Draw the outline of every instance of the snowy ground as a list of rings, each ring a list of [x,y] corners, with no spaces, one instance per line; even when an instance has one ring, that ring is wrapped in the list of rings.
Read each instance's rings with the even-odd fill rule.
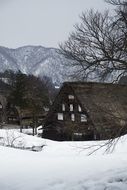
[[[17,136],[18,137],[15,142],[15,146],[21,146],[28,147],[36,145],[45,145],[42,150],[43,151],[37,152],[10,148],[8,147],[0,146],[0,190],[127,190],[127,136],[125,136],[120,140],[115,149],[113,153],[104,153],[105,148],[89,156],[90,150],[83,150],[84,147],[91,145],[99,144],[104,142],[56,142],[26,135],[15,132],[7,132],[3,130],[0,130],[1,143],[6,140],[8,135],[13,137]]]

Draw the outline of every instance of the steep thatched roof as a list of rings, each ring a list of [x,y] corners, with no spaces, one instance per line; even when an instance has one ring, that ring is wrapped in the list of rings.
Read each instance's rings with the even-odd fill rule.
[[[72,89],[73,92],[80,102],[82,106],[87,112],[93,123],[95,127],[99,128],[100,127],[107,128],[107,129],[111,127],[125,127],[127,124],[127,85],[112,84],[106,83],[102,83],[82,82],[65,82],[63,86],[63,89],[66,85],[67,86]]]

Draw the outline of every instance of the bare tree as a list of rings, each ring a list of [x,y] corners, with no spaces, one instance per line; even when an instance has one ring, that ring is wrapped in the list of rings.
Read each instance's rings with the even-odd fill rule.
[[[116,78],[117,80],[121,75],[125,75],[127,72],[127,3],[122,0],[107,0],[108,3],[111,3],[116,6],[115,15],[111,16],[107,10],[103,14],[99,12],[95,12],[92,10],[86,13],[82,13],[81,17],[81,23],[75,25],[75,31],[71,33],[67,41],[60,45],[60,52],[67,58],[74,61],[70,65],[75,67],[74,77],[75,75],[79,79],[83,80],[90,79],[94,79],[96,76],[103,80],[107,79],[107,77],[113,73],[117,73]]]
[[[113,5],[121,5],[119,6],[127,4],[126,0],[106,0],[104,1]]]

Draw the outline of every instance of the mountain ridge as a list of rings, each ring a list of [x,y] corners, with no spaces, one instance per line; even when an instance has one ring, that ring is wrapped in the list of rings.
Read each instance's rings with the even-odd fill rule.
[[[69,71],[67,72],[64,66],[64,65],[69,63],[71,61],[67,59],[62,55],[58,53],[59,49],[50,47],[47,48],[39,45],[40,46],[27,45],[29,46],[24,46],[13,49],[11,48],[0,46],[0,72],[2,72],[9,69],[14,71],[18,71],[19,70],[24,73],[27,74],[32,74],[40,77],[47,76],[51,78],[52,78],[53,83],[59,84],[66,80],[68,80],[67,74]]]

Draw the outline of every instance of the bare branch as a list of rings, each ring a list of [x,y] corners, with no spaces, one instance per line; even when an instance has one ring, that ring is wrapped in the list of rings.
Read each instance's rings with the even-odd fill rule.
[[[93,74],[104,80],[106,80],[109,75],[110,74],[118,72],[116,75],[116,79],[120,73],[124,74],[127,69],[127,5],[124,1],[120,0],[114,1],[116,0],[107,0],[107,2],[114,3],[114,5],[119,5],[116,11],[116,15],[113,17],[110,16],[108,10],[103,14],[92,10],[86,13],[82,13],[80,17],[81,23],[75,25],[75,32],[71,33],[71,34],[66,42],[60,45],[60,52],[67,58],[73,60],[72,65],[76,67],[74,75],[80,71],[80,78],[82,77],[83,80],[87,78],[89,80]]]

